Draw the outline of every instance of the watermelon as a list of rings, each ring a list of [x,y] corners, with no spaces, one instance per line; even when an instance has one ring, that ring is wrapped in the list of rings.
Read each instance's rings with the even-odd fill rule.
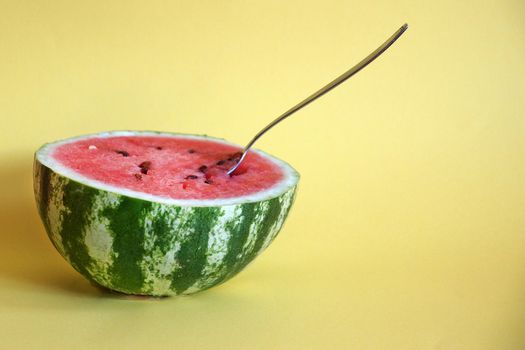
[[[34,155],[34,190],[38,210],[49,238],[57,250],[76,270],[90,281],[109,289],[127,294],[161,296],[189,294],[204,290],[226,281],[241,271],[273,241],[284,223],[294,199],[299,176],[293,168],[284,162],[259,150],[251,150],[241,167],[231,176],[225,172],[238,160],[241,148],[224,140],[205,136],[152,132],[113,131],[76,137],[44,145]]]

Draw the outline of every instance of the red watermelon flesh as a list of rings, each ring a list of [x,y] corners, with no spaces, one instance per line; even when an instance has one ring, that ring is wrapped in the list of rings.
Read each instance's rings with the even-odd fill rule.
[[[163,135],[155,136],[127,135],[129,136],[89,137],[59,145],[53,150],[51,157],[63,166],[70,169],[88,179],[97,181],[120,188],[173,199],[214,199],[229,198],[249,195],[269,189],[281,182],[284,175],[281,167],[270,159],[257,152],[249,152],[243,163],[234,176],[228,176],[227,171],[239,157],[240,148],[218,140],[178,135],[170,136]]]

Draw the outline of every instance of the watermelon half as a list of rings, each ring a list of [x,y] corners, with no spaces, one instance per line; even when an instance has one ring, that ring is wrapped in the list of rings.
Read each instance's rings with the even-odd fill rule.
[[[62,256],[79,272],[91,281],[113,290],[129,294],[162,296],[193,293],[222,283],[238,273],[270,244],[281,228],[293,202],[299,175],[291,166],[261,151],[252,151],[233,177],[225,174],[238,158],[241,148],[223,140],[204,136],[151,132],[114,131],[77,137],[44,145],[35,153],[34,172],[34,188],[37,206],[49,238]]]

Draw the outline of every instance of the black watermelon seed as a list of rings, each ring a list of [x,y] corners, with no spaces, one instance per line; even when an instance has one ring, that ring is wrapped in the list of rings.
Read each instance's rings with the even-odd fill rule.
[[[224,165],[226,162],[226,160],[220,160],[215,164],[217,165],[221,166],[219,165]]]
[[[207,171],[208,167],[205,165],[203,165],[199,167],[198,170],[199,171],[203,173],[205,173]]]
[[[155,147],[157,150],[162,150],[163,148],[159,146]]]
[[[134,177],[138,180],[142,180],[142,175],[140,174],[134,174]]]
[[[143,174],[147,174],[150,168],[151,164],[151,162],[149,161],[145,161],[138,165],[141,170],[142,175]]]
[[[193,149],[188,149],[188,153],[194,153],[197,152]]]
[[[209,179],[208,179],[204,181],[204,183],[209,184],[213,184],[213,181]]]
[[[115,151],[115,152],[125,157],[128,157],[129,155],[129,153],[125,151],[121,150],[119,150]]]
[[[195,175],[189,175],[184,178],[186,179],[193,179],[191,180],[196,179],[199,177]]]

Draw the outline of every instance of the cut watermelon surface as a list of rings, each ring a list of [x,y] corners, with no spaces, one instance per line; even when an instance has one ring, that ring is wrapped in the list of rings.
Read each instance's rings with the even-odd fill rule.
[[[225,143],[203,138],[152,136],[113,136],[89,138],[63,144],[55,148],[51,156],[62,165],[89,179],[139,192],[175,199],[211,199],[244,196],[269,189],[283,179],[283,172],[279,166],[269,158],[257,153],[250,152],[243,163],[243,168],[233,176],[228,176],[227,171],[238,159],[240,148]]]
[[[78,137],[45,145],[35,153],[34,184],[37,206],[49,237],[59,252],[74,268],[91,281],[111,289],[130,294],[161,295],[189,294],[208,288],[225,281],[239,272],[271,243],[281,228],[292,204],[299,178],[297,172],[286,163],[261,151],[251,151],[233,176],[227,175],[227,171],[238,159],[241,148],[223,140],[202,136],[149,132],[116,131]]]

